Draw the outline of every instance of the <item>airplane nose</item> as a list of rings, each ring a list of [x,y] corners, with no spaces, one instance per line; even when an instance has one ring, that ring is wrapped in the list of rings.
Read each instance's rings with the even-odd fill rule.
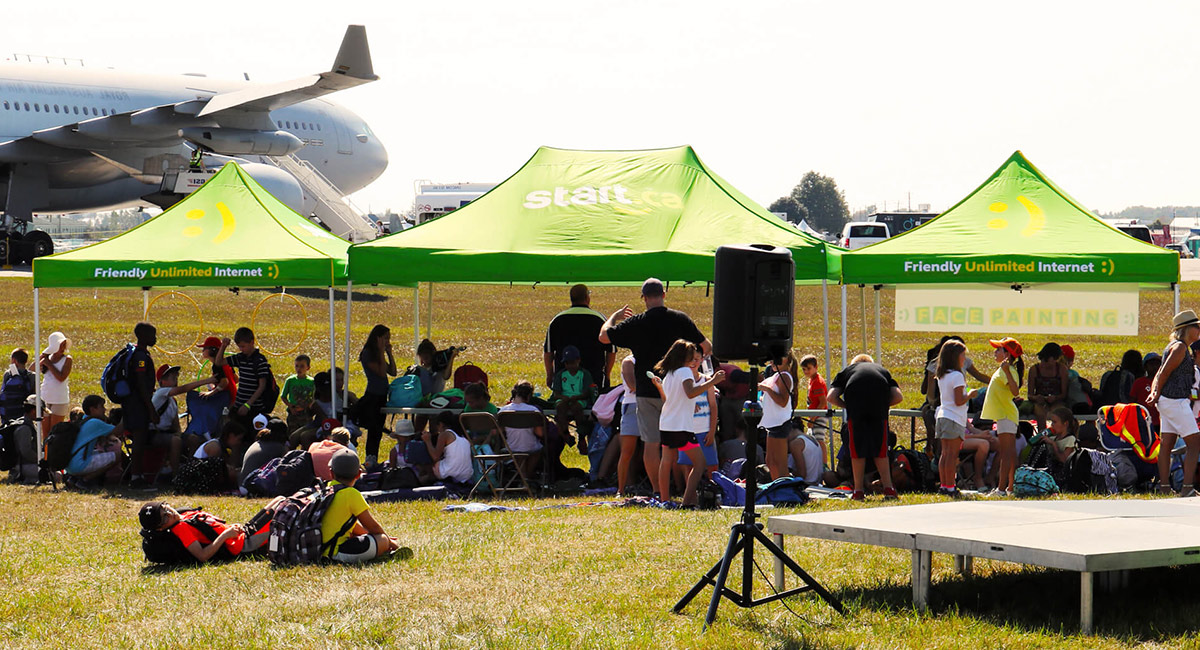
[[[370,153],[372,174],[372,178],[378,178],[387,168],[389,161],[386,149],[377,136],[371,138]]]

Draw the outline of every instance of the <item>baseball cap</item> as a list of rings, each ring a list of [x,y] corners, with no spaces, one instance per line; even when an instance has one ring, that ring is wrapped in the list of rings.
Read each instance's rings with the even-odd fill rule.
[[[1073,361],[1075,358],[1075,352],[1072,347],[1068,343],[1060,346],[1062,352],[1062,356],[1069,361]]]
[[[393,427],[392,435],[398,437],[410,437],[415,435],[415,428],[411,419],[399,419]]]
[[[165,504],[163,502],[145,503],[139,510],[138,517],[142,528],[150,530],[157,529],[161,522],[163,517]]]
[[[562,356],[562,362],[565,363],[572,361],[579,360],[581,356],[579,349],[573,345],[568,345],[563,349]]]
[[[1010,337],[1006,337],[998,340],[989,340],[990,345],[994,348],[1002,348],[1009,352],[1013,357],[1019,357],[1023,355],[1023,349],[1021,345],[1016,339]]]
[[[264,414],[259,414],[253,419],[252,424],[254,430],[257,431],[261,430],[267,427],[269,423],[268,417]]]
[[[361,466],[358,454],[348,449],[343,449],[334,453],[330,459],[329,464],[329,468],[332,475],[336,478],[340,477],[344,478],[356,476]]]
[[[200,344],[195,347],[200,348],[220,348],[222,344],[221,340],[214,336],[209,336]]]
[[[656,278],[649,278],[643,282],[641,291],[642,295],[648,297],[661,296],[665,294],[665,290],[662,281]]]
[[[182,368],[179,366],[173,366],[169,364],[163,364],[156,370],[156,381],[161,383],[164,377],[172,371],[177,372]]]
[[[334,418],[327,418],[321,422],[320,429],[322,437],[326,436],[334,429],[342,426],[342,423],[338,420]]]
[[[1155,352],[1148,352],[1143,358],[1143,365],[1147,364],[1153,361],[1161,361],[1162,358],[1160,354]]]

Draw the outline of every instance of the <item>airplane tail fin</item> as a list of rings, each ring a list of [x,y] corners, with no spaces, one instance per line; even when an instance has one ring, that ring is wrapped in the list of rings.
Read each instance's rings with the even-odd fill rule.
[[[371,80],[379,79],[374,72],[364,25],[350,25],[347,29],[332,68],[331,72],[352,77]]]

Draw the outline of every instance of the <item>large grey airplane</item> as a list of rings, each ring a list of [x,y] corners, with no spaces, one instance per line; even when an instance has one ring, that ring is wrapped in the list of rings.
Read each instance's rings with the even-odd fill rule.
[[[381,142],[362,118],[322,96],[376,80],[363,26],[349,26],[331,70],[279,83],[218,80],[199,75],[157,76],[68,64],[0,63],[0,207],[0,261],[27,259],[52,252],[53,246],[48,234],[28,228],[33,214],[60,214],[151,204],[167,207],[186,194],[184,179],[204,178],[196,163],[212,172],[227,158],[242,161],[252,176],[288,205],[317,220],[335,233],[358,241],[375,236],[373,225],[340,200],[377,179],[387,166],[387,154]]]

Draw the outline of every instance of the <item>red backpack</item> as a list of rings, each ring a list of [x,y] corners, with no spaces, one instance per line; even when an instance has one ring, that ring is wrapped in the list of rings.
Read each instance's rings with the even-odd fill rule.
[[[487,373],[477,366],[468,362],[457,368],[453,374],[453,386],[457,389],[464,389],[469,384],[478,383],[482,383],[486,389],[488,385],[488,377]]]

